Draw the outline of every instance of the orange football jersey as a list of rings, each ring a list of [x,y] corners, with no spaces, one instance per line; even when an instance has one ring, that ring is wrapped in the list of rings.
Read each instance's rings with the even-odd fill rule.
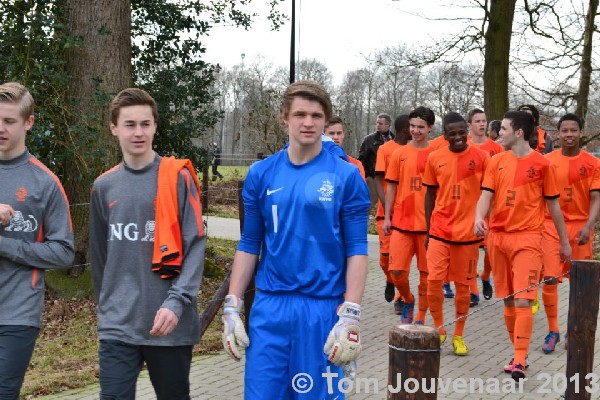
[[[483,178],[490,156],[485,152],[474,146],[469,146],[463,152],[455,153],[445,148],[436,151],[429,155],[423,180],[425,186],[438,187],[436,199],[430,222],[430,236],[440,240],[455,243],[477,243],[484,239],[475,235],[473,230],[475,215],[474,211],[480,196]]]
[[[386,181],[398,183],[394,203],[392,221],[392,227],[402,231],[410,232],[425,233],[426,229],[424,210],[424,201],[426,189],[422,185],[423,176],[428,155],[435,150],[430,147],[420,149],[408,144],[394,151],[391,157],[389,166],[385,176]]]
[[[515,157],[512,151],[505,151],[493,157],[490,161],[485,173],[482,189],[492,191],[494,195],[489,225],[491,230],[502,232],[513,232],[540,231],[544,220],[545,204],[545,198],[558,198],[560,193],[556,183],[556,168],[549,159],[537,152],[533,151],[528,155],[520,158]]]
[[[546,155],[557,168],[557,186],[560,191],[559,203],[566,222],[573,221],[587,221],[589,215],[590,201],[590,197],[589,193],[592,191],[600,191],[600,160],[592,155],[582,150],[576,157],[569,157],[562,155],[560,148]],[[547,209],[546,208],[546,218],[552,219]]]

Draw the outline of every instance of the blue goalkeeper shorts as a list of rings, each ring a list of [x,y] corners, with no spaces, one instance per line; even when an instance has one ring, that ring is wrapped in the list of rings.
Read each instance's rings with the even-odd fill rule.
[[[342,369],[329,362],[323,348],[329,333],[338,319],[336,312],[337,308],[343,301],[343,297],[332,299],[318,299],[296,294],[269,294],[257,291],[251,312],[249,333],[250,345],[246,350],[245,383],[245,400],[320,399],[344,399],[343,393],[339,390],[338,383],[343,377]]]

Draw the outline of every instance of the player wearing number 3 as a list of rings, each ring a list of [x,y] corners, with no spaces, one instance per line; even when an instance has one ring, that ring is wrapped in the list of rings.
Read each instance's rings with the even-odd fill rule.
[[[337,383],[343,376],[340,367],[355,360],[360,352],[360,307],[367,274],[367,230],[370,201],[368,189],[357,168],[322,148],[321,134],[332,112],[330,96],[321,85],[313,81],[298,81],[287,88],[283,96],[280,116],[289,133],[289,147],[251,166],[244,184],[243,194],[245,221],[241,239],[234,258],[229,294],[226,298],[224,311],[223,346],[236,361],[242,358],[238,347],[246,347],[245,399],[342,399]],[[242,308],[242,296],[256,269],[257,292],[251,311],[248,337],[239,315]],[[297,374],[309,374],[312,380],[312,388],[304,393],[291,382]],[[333,384],[333,393],[327,393],[327,381],[321,377],[328,370],[339,373]],[[255,268],[260,253],[260,263]]]
[[[514,348],[514,357],[505,368],[515,380],[525,378],[526,360],[533,330],[533,317],[531,305],[538,288],[526,289],[530,286],[538,283],[542,264],[542,229],[544,221],[544,199],[560,239],[560,258],[566,261],[570,260],[571,252],[564,221],[558,201],[560,192],[556,182],[556,167],[545,157],[531,149],[528,143],[529,138],[536,131],[533,116],[523,111],[510,111],[505,113],[500,132],[504,145],[511,149],[493,157],[487,167],[482,186],[482,193],[476,208],[474,231],[476,235],[488,234],[488,226],[485,219],[490,209],[488,249],[496,286],[496,297],[504,298],[513,293],[518,294],[504,300],[504,317],[508,333]]]

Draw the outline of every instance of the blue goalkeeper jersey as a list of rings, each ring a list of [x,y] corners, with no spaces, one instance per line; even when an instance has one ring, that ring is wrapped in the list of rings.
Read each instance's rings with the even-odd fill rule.
[[[243,192],[244,210],[244,226],[238,250],[253,254],[261,255],[256,277],[256,287],[260,290],[273,293],[288,293],[293,292],[319,298],[340,297],[346,290],[345,276],[348,256],[367,255],[367,236],[368,210],[370,206],[369,192],[364,180],[355,166],[323,149],[314,159],[305,164],[295,165],[291,163],[285,149],[252,165],[245,180]]]

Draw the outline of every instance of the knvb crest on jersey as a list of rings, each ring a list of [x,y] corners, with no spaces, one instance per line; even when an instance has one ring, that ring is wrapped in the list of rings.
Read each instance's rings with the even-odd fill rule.
[[[531,166],[527,171],[526,173],[528,178],[531,179],[532,179],[536,178],[540,176],[540,171]]]
[[[579,169],[579,174],[581,178],[587,177],[588,171],[585,165],[582,165]]]
[[[16,201],[19,202],[25,202],[27,195],[28,194],[26,188],[23,186],[22,186],[17,190],[16,195]]]
[[[471,159],[468,164],[468,168],[470,171],[474,171],[476,166],[475,161],[472,159]]]
[[[35,232],[38,228],[38,223],[36,219],[33,215],[28,215],[28,219],[25,219],[21,211],[15,211],[15,215],[11,218],[9,226],[5,228],[6,231],[21,232]]]
[[[320,201],[325,201],[330,202],[332,201],[332,197],[334,193],[334,187],[331,182],[327,179],[325,179],[322,184],[318,191],[320,193],[319,198]]]

